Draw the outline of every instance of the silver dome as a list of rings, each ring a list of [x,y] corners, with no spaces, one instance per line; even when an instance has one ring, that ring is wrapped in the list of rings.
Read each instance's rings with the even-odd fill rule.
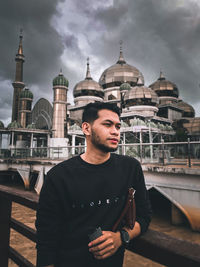
[[[179,101],[177,104],[177,106],[183,110],[183,117],[191,117],[191,118],[195,117],[195,111],[193,107],[187,103],[183,101]]]
[[[120,53],[119,60],[113,65],[105,70],[102,74],[99,80],[100,85],[105,89],[108,88],[116,86],[120,86],[122,83],[127,82],[132,86],[134,86],[136,85],[139,78],[140,76],[144,84],[144,78],[142,74],[137,68],[126,63],[126,61],[124,59],[123,54],[121,48],[120,49]]]
[[[157,95],[152,89],[145,86],[135,86],[126,94],[124,100],[127,106],[138,105],[144,105],[157,106],[158,104],[158,97]]]
[[[160,72],[160,76],[156,82],[152,83],[149,87],[154,90],[157,94],[159,96],[167,96],[178,97],[179,94],[178,89],[176,85],[170,81],[166,80],[166,78],[164,77],[162,72]]]
[[[73,91],[74,98],[81,96],[94,96],[103,98],[104,94],[104,92],[101,86],[97,82],[93,80],[90,74],[89,63],[88,61],[87,63],[87,67],[86,78],[83,80],[77,83],[74,88]]]

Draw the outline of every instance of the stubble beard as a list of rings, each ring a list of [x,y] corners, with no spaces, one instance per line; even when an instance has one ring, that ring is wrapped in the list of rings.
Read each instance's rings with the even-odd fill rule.
[[[118,148],[118,146],[114,148],[108,146],[102,143],[101,144],[100,138],[95,132],[93,129],[91,133],[91,141],[94,146],[100,150],[105,153],[111,152],[115,152]]]

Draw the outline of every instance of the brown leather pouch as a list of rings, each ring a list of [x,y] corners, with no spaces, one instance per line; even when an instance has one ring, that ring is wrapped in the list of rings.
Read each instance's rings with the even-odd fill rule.
[[[135,225],[136,215],[136,208],[135,201],[134,197],[135,191],[133,188],[129,188],[128,190],[128,194],[126,203],[124,208],[120,216],[114,225],[112,229],[113,232],[117,232],[116,231],[121,222],[124,221],[124,223],[123,224],[131,229],[133,229],[134,225]]]

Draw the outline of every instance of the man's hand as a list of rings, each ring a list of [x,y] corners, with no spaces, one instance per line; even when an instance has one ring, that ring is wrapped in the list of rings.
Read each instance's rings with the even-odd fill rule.
[[[122,244],[121,238],[119,232],[103,231],[102,232],[102,236],[101,236],[88,244],[89,248],[89,251],[93,253],[94,257],[97,259],[104,259],[114,254]]]

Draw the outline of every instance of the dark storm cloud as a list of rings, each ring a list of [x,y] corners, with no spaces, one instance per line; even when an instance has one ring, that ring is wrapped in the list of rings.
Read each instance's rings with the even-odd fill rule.
[[[77,50],[78,48],[78,42],[76,37],[71,34],[67,34],[69,35],[64,35],[63,41],[66,47],[72,49]]]
[[[32,1],[23,0],[13,1],[11,0],[1,1],[0,16],[0,55],[1,61],[0,74],[1,80],[8,80],[13,81],[15,76],[15,55],[17,52],[19,41],[19,36],[20,28],[23,28],[23,50],[25,56],[24,71],[24,81],[29,88],[32,85],[40,85],[40,89],[46,91],[46,92],[52,88],[48,88],[54,76],[58,73],[61,66],[60,57],[63,51],[64,47],[58,34],[51,24],[52,15],[57,14],[56,7],[59,1],[57,0],[30,0]],[[1,99],[3,102],[7,97],[4,93],[3,87],[1,90]],[[4,107],[1,105],[0,115],[2,116]],[[11,105],[12,99],[12,93],[9,100]],[[36,90],[34,95],[37,95],[37,90]],[[10,86],[12,88],[11,83]]]
[[[144,74],[147,85],[154,81],[158,78],[160,69],[164,71],[165,77],[176,83],[179,89],[181,97],[186,101],[194,103],[199,102],[200,97],[199,82],[200,61],[199,54],[200,32],[200,18],[199,14],[200,8],[197,4],[191,1],[145,0],[128,0],[124,1],[114,1],[114,5],[107,8],[98,8],[93,15],[93,19],[100,21],[106,30],[102,37],[102,42],[95,46],[95,51],[99,51],[102,55],[102,62],[106,59],[111,59],[117,42],[121,39],[124,41],[124,54],[127,61],[140,69]]]
[[[128,63],[138,68],[143,73],[147,86],[159,78],[160,68],[167,79],[177,84],[182,99],[199,109],[200,114],[200,90],[199,86],[200,82],[199,74],[200,68],[199,46],[200,40],[200,5],[195,3],[195,0],[105,0],[98,1],[84,0],[33,0],[20,0],[16,1],[8,0],[1,3],[0,16],[0,55],[1,59],[0,70],[1,102],[0,119],[10,118],[13,92],[11,83],[15,76],[15,63],[14,59],[18,48],[20,27],[24,29],[23,45],[25,58],[24,69],[24,81],[34,92],[34,101],[41,97],[45,97],[52,102],[52,80],[58,73],[61,67],[69,82],[69,97],[72,98],[72,90],[75,84],[85,78],[87,56],[89,56],[92,77],[98,80],[103,70],[116,62],[119,55],[119,41],[123,40],[124,57]],[[10,97],[6,96],[9,91]]]
[[[2,65],[1,72],[2,76],[8,79],[14,77],[15,65],[13,61],[18,46],[19,38],[18,39],[20,27],[24,32],[24,37],[23,41],[25,60],[26,61],[25,76],[29,83],[37,83],[42,81],[44,77],[58,65],[59,65],[59,57],[62,53],[63,47],[59,36],[55,29],[51,26],[51,21],[52,15],[56,13],[56,6],[59,1],[49,0],[44,0],[42,1],[38,0],[32,1],[20,0],[16,1],[9,0],[1,2],[0,17],[0,24],[4,26],[0,28],[0,40],[1,46],[0,53]]]

